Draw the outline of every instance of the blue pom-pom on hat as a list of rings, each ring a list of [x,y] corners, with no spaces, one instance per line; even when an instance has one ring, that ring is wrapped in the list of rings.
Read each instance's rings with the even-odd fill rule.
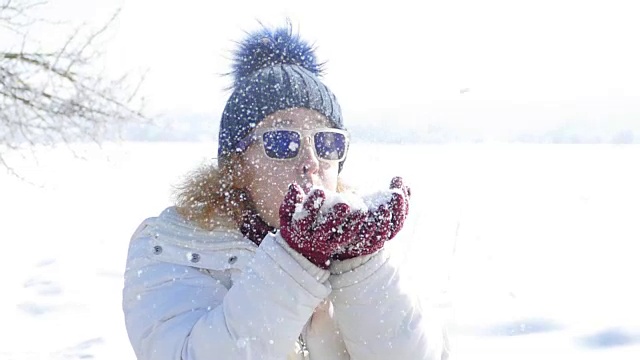
[[[318,62],[313,47],[296,35],[290,26],[272,29],[265,27],[252,33],[248,33],[246,38],[238,43],[238,47],[234,54],[231,74],[234,79],[232,93],[227,102],[221,118],[218,145],[218,157],[224,157],[237,151],[238,143],[250,133],[255,126],[267,116],[277,111],[297,107],[315,110],[326,117],[335,128],[344,129],[341,110],[335,96],[319,78],[323,72],[322,64]]]
[[[259,70],[276,65],[296,65],[305,68],[315,76],[319,76],[322,72],[322,64],[318,63],[313,47],[291,31],[291,27],[273,29],[265,28],[250,34],[243,42],[239,43],[239,47],[234,54],[232,69],[233,68],[232,74],[235,79],[234,84],[236,86],[249,76]]]

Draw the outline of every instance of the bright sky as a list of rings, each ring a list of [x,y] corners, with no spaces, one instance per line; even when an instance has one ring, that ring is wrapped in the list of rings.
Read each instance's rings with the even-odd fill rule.
[[[640,49],[637,45],[640,28],[640,1],[547,0],[525,1],[499,0],[396,1],[374,6],[370,2],[324,1],[233,1],[187,0],[183,1],[121,0],[50,0],[63,17],[74,16],[100,22],[121,3],[123,10],[110,46],[111,65],[116,69],[144,68],[149,70],[144,90],[151,109],[219,114],[228,96],[222,89],[230,83],[218,75],[229,69],[228,56],[234,41],[242,38],[243,31],[256,29],[258,19],[268,24],[280,24],[287,15],[298,26],[303,37],[317,44],[319,59],[328,61],[325,81],[337,95],[346,114],[363,115],[380,110],[392,111],[407,106],[414,108],[442,107],[478,109],[495,102],[502,104],[560,101],[578,102],[587,106],[595,101],[603,107],[628,107],[640,114]],[[511,122],[515,116],[506,113],[503,120]]]

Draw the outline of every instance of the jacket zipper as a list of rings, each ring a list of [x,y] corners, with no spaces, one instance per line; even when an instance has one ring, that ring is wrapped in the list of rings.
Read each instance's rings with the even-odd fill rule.
[[[300,344],[301,350],[302,355],[304,360],[310,360],[309,353],[306,342],[305,341],[302,334],[300,334],[298,340]]]

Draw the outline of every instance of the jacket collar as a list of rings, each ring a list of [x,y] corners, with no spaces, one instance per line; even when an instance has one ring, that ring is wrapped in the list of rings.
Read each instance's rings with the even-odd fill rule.
[[[206,230],[199,227],[193,222],[185,219],[177,212],[175,207],[169,207],[160,214],[150,226],[149,231],[152,231],[152,236],[158,241],[164,242],[197,250],[204,250],[243,249],[255,251],[257,247],[253,242],[243,236],[241,232],[235,229],[223,228],[211,230]]]

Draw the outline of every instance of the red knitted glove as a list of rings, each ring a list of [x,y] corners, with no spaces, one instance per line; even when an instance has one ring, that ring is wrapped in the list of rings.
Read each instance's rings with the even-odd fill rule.
[[[402,228],[409,212],[409,202],[411,194],[410,188],[403,183],[403,179],[400,177],[394,177],[391,182],[390,187],[391,190],[395,190],[392,196],[391,202],[389,204],[391,211],[390,232],[388,240],[393,239]]]
[[[338,251],[332,258],[342,260],[372,254],[378,251],[384,246],[385,242],[394,238],[403,226],[409,210],[410,188],[404,185],[401,177],[394,177],[391,182],[390,189],[393,191],[375,194],[364,199],[369,209],[365,220],[360,227],[357,236],[344,248]]]
[[[349,234],[345,234],[343,230],[346,221],[350,214],[350,207],[344,203],[337,203],[326,213],[320,214],[320,210],[326,198],[325,192],[319,189],[312,190],[305,200],[303,196],[303,191],[297,184],[291,184],[280,207],[280,234],[290,247],[302,255],[315,265],[323,269],[328,269],[331,257],[338,249],[342,248],[354,238],[357,232],[353,231]]]

